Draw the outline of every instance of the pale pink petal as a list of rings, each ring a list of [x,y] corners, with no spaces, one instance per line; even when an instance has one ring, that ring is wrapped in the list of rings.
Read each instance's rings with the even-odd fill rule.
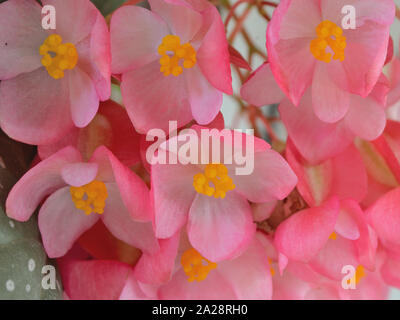
[[[254,221],[261,222],[259,221],[267,220],[272,214],[276,206],[278,201],[277,200],[273,200],[273,201],[263,203],[255,204],[252,206],[253,210],[253,217]]]
[[[112,72],[118,74],[129,71],[133,68],[137,68],[154,61],[160,58],[157,49],[161,43],[164,36],[168,35],[168,28],[164,21],[157,15],[147,9],[136,6],[123,6],[115,12],[112,16],[110,28],[111,36],[112,68]]]
[[[400,210],[399,212],[400,204],[399,205],[400,197],[400,188],[396,188],[384,195],[367,210],[367,215],[369,223],[373,227],[382,243],[391,249],[396,250],[400,247]]]
[[[298,107],[296,107],[286,98],[279,106],[279,111],[283,122],[287,130],[291,140],[303,157],[311,163],[319,163],[332,157],[341,152],[351,144],[354,139],[354,135],[343,122],[332,124],[321,121],[315,114],[312,107],[311,92],[307,90]]]
[[[256,152],[254,155],[254,170],[248,175],[234,175],[232,178],[235,184],[237,192],[245,196],[249,200],[253,202],[264,202],[274,200],[281,200],[289,194],[297,184],[297,178],[296,176],[288,164],[280,154],[273,150],[268,150],[264,152]]]
[[[134,274],[137,280],[147,284],[160,284],[168,282],[171,278],[172,274],[174,270],[175,262],[177,256],[180,237],[180,233],[178,231],[175,235],[168,239],[163,239],[159,240],[160,250],[152,255],[144,252],[135,266],[134,270]]]
[[[111,233],[116,237],[130,245],[148,253],[153,253],[160,249],[154,234],[151,222],[140,222],[133,220],[130,213],[123,203],[117,184],[113,183],[108,183],[106,184],[108,195],[103,215],[101,216],[102,220]]]
[[[342,63],[344,69],[347,75],[348,81],[348,90],[353,93],[366,97],[372,90],[380,76],[386,58],[389,38],[389,25],[383,26],[371,21],[366,21],[362,26],[358,26],[355,30],[345,30],[344,35],[346,38],[347,46],[345,52],[345,59]]]
[[[86,163],[80,162],[82,163],[76,163],[66,164],[61,170],[61,175],[66,184],[73,186],[78,187],[82,186],[91,182],[95,179],[98,171],[98,165],[95,163]]]
[[[313,258],[325,245],[334,228],[339,210],[339,204],[337,199],[333,198],[319,207],[309,208],[296,213],[286,220],[281,223],[278,227],[275,234],[275,244],[278,250],[291,259],[298,261],[306,262]]]
[[[42,28],[41,23],[42,18],[40,5],[30,0],[10,0],[0,4],[0,20],[2,24],[0,31],[0,80],[11,79],[21,73],[30,72],[42,66],[41,61],[41,57],[39,54],[39,48],[43,43],[47,36],[47,32]]]
[[[203,75],[198,66],[192,68],[184,71],[188,90],[188,96],[193,117],[197,122],[198,124],[205,125],[211,122],[217,115],[222,105],[222,100],[223,96],[222,92],[213,87]]]
[[[349,111],[345,117],[345,121],[350,130],[356,135],[363,139],[368,140],[374,140],[380,136],[385,128],[386,122],[386,116],[385,112],[383,108],[379,103],[374,100],[370,98],[363,98],[359,96],[352,95],[350,101],[350,106]]]
[[[99,106],[99,98],[95,87],[90,77],[84,72],[78,68],[74,68],[74,70],[69,71],[68,75],[69,79],[69,92],[71,111],[72,119],[74,123],[77,127],[83,127],[87,126],[96,114]]]
[[[94,4],[89,1],[75,0],[42,0],[43,5],[51,5],[55,7],[56,11],[56,27],[57,33],[63,38],[63,42],[67,42],[75,44],[82,40],[91,33],[97,18],[100,13],[94,5]]]
[[[346,85],[346,76],[344,71],[339,62],[331,62],[332,66],[331,66],[324,62],[318,62],[315,68],[312,85],[312,103],[314,111],[318,118],[325,122],[332,123],[339,121],[345,116],[349,108],[350,102],[350,94],[343,89]],[[332,76],[331,71],[334,67],[336,71],[335,77]],[[341,84],[341,86],[335,83],[335,79]]]
[[[181,40],[181,44],[191,41],[200,29],[202,25],[202,15],[198,12],[186,6],[170,3],[166,1],[160,0],[151,0],[149,1],[151,8],[151,10],[160,16],[165,22],[167,24],[171,34],[178,35]]]
[[[270,64],[266,62],[253,72],[243,85],[240,92],[243,99],[252,104],[256,106],[261,106],[279,103],[284,99],[285,95],[280,88],[277,83],[271,71]]]
[[[191,282],[187,281],[187,276],[181,268],[168,283],[160,288],[158,293],[161,300],[215,300],[228,299],[232,300],[237,298],[231,284],[215,269],[210,272],[205,280],[199,282],[195,281]]]
[[[381,269],[381,274],[383,279],[388,285],[400,288],[400,276],[399,272],[400,268],[400,260],[392,257],[387,257]]]
[[[65,185],[65,183],[61,175],[61,171],[64,166],[72,162],[77,162],[81,161],[80,155],[78,151],[72,147],[68,147],[62,150],[38,164],[26,173],[13,187],[8,196],[6,203],[6,212],[10,217],[19,221],[27,221],[29,218],[44,198]]]
[[[118,299],[121,300],[142,300],[153,299],[157,299],[156,295],[148,295],[147,292],[144,292],[141,287],[135,276],[131,273],[126,282],[120,295]]]
[[[196,166],[192,165],[170,164],[157,164],[152,166],[151,170],[152,182],[152,192],[154,205],[155,223],[155,230],[157,238],[168,238],[175,234],[185,223],[192,203],[196,195],[196,192],[193,186],[193,176],[202,171]]]
[[[232,94],[232,82],[228,44],[226,38],[224,26],[222,22],[221,17],[216,7],[211,6],[203,12],[204,25],[210,25],[203,39],[200,47],[197,52],[197,57],[199,66],[202,72],[209,82],[217,89],[227,94]]]
[[[131,273],[132,268],[128,265],[117,261],[95,260],[89,261],[75,261],[68,264],[65,270],[62,274],[63,286],[70,299],[77,300],[115,300],[119,298]]]
[[[281,1],[280,5],[282,8],[273,18],[281,21],[280,26],[279,35],[282,39],[303,38],[316,38],[316,33],[315,28],[321,21],[321,14],[319,0],[287,0]],[[281,15],[285,15],[282,18]]]
[[[76,45],[76,48],[79,54],[78,67],[89,75],[93,82],[100,100],[104,101],[110,98],[111,92],[111,59],[110,36],[107,25],[102,15],[98,13],[95,25],[94,26],[91,35],[86,38]]]
[[[374,21],[385,25],[389,25],[393,22],[394,12],[394,5],[393,1],[389,0],[376,1],[372,0],[337,0],[333,1],[327,0],[321,0],[321,9],[324,20],[328,19],[338,24],[341,23],[343,15],[342,8],[347,5],[351,5],[355,7],[356,13],[356,26],[362,25],[366,20]]]
[[[217,267],[218,272],[226,279],[229,281],[238,299],[243,300],[270,300],[272,297],[272,283],[271,274],[268,272],[269,268],[269,263],[264,249],[261,243],[255,237],[245,252],[235,259],[221,262]]]
[[[360,232],[357,223],[351,214],[349,214],[348,210],[347,210],[341,206],[335,227],[335,231],[343,237],[350,240],[355,240],[359,239],[360,235]]]
[[[276,39],[276,43],[272,44],[273,39],[270,33],[273,27],[268,24],[267,39],[267,50],[269,54],[269,60],[271,67],[271,69],[279,86],[297,107],[301,98],[308,87],[312,84],[314,69],[316,64],[316,60],[310,52],[310,38],[303,38],[283,40]]]
[[[250,206],[244,198],[233,191],[229,191],[224,199],[217,199],[201,194],[197,195],[190,209],[187,230],[190,242],[194,248],[200,252],[205,257],[211,261],[216,262],[233,257],[239,251],[251,240],[255,230],[255,225],[252,220],[252,215]]]
[[[29,73],[20,75],[10,80],[1,81],[0,86],[0,124],[2,129],[10,136],[16,140],[31,144],[46,144],[60,138],[70,130],[73,126],[70,111],[70,106],[68,84],[68,78],[56,80],[49,76],[45,68],[41,68]]]
[[[118,187],[122,199],[132,218],[133,219],[144,222],[152,220],[152,210],[150,204],[150,199],[149,190],[144,181],[137,176],[133,171],[124,165],[105,147],[103,146],[97,148],[93,157],[90,161],[99,165],[99,175],[101,175],[105,164],[108,168],[105,169],[105,174],[108,174],[109,166],[111,166],[113,177]],[[103,162],[109,162],[108,165]]]
[[[130,118],[136,129],[139,133],[144,133],[153,128],[157,128],[168,131],[168,121],[172,119],[178,122],[178,127],[185,125],[193,118],[191,111],[184,77],[181,75],[177,77],[171,76],[165,76],[160,71],[160,65],[158,61],[123,74],[121,87],[123,99]]]
[[[316,257],[314,257],[310,263],[310,266],[316,271],[321,274],[334,280],[342,280],[344,276],[342,272],[343,267],[347,265],[351,265],[356,269],[359,264],[357,257],[356,249],[353,241],[349,240],[337,235],[335,239],[329,239],[324,247],[320,251]]]
[[[61,257],[72,247],[74,243],[84,232],[92,227],[96,223],[99,218],[98,214],[93,213],[87,216],[84,211],[76,208],[74,203],[72,200],[69,187],[65,187],[58,190],[48,197],[40,209],[38,221],[40,231],[42,236],[43,244],[46,250],[47,255],[52,258]]]

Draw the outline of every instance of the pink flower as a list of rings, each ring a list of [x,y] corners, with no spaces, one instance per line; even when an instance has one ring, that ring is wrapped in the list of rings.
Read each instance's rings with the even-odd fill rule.
[[[316,163],[323,161],[338,154],[347,148],[354,140],[356,136],[366,140],[374,140],[382,134],[386,124],[386,118],[385,111],[387,94],[389,90],[389,83],[383,73],[367,98],[363,98],[354,94],[348,94],[349,102],[348,108],[340,120],[330,123],[322,121],[315,113],[312,106],[312,89],[307,89],[296,108],[284,95],[273,77],[269,63],[265,63],[259,67],[245,83],[241,89],[241,95],[247,101],[257,106],[279,103],[279,111],[283,122],[288,132],[289,136],[300,152],[309,162]]]
[[[64,255],[72,246],[82,233],[89,229],[100,219],[114,236],[127,243],[144,251],[152,252],[158,250],[158,244],[155,238],[150,220],[152,215],[149,203],[149,192],[144,182],[130,170],[119,162],[111,152],[104,147],[97,148],[89,162],[82,162],[81,155],[74,147],[66,147],[38,164],[30,170],[18,181],[9,194],[6,203],[6,211],[8,216],[19,221],[27,221],[40,204],[44,200],[39,211],[38,221],[43,243],[47,253],[51,257],[59,257]]]
[[[200,255],[199,252],[187,245],[181,245],[176,258],[175,268],[171,280],[158,288],[158,298],[163,300],[176,299],[192,300],[201,299],[240,299],[238,300],[255,299],[270,300],[272,295],[272,285],[271,276],[269,270],[269,263],[263,247],[257,236],[255,236],[245,251],[237,257],[232,259],[226,260],[216,263],[209,261]]]
[[[400,197],[400,188],[398,187],[385,194],[380,198],[371,206],[367,210],[367,217],[370,224],[376,232],[379,238],[380,242],[386,250],[395,255],[399,260],[400,256],[400,235],[399,231],[400,225],[400,209],[399,205]]]
[[[382,259],[378,259],[375,271],[370,271],[361,266],[357,265],[357,260],[354,259],[354,247],[348,242],[339,236],[329,239],[327,245],[322,249],[320,254],[321,264],[313,263],[305,263],[293,261],[289,261],[283,271],[279,272],[279,253],[273,245],[273,239],[269,236],[264,235],[261,240],[269,258],[273,284],[273,300],[333,300],[342,299],[346,300],[350,299],[354,300],[365,299],[386,299],[388,294],[388,287],[384,282],[379,272]],[[354,268],[355,272],[354,276],[355,288],[346,290],[342,286],[342,282],[345,275],[341,271],[341,266],[355,264]],[[327,274],[326,270],[331,270]],[[357,209],[352,212],[356,213]]]
[[[345,117],[350,105],[350,93],[366,97],[370,94],[380,76],[387,54],[389,35],[389,28],[393,21],[395,13],[395,7],[393,1],[389,0],[376,1],[372,0],[341,0],[337,1],[323,0],[283,0],[275,10],[267,31],[267,49],[272,72],[280,87],[296,106],[307,89],[311,87],[312,106],[317,117],[325,122],[334,123]],[[341,12],[345,5],[350,5],[354,7],[356,14],[356,24],[355,29],[347,29],[341,24],[344,16]]]
[[[0,4],[0,19],[1,23],[0,34],[0,112],[0,124],[3,130],[14,139],[32,144],[46,144],[60,138],[74,126],[84,127],[95,117],[99,104],[99,100],[107,100],[110,95],[110,67],[109,36],[106,23],[101,14],[89,0],[44,0],[42,5],[53,5],[56,10],[56,30],[43,30],[42,25],[41,7],[35,0],[11,0]]]
[[[187,223],[187,231],[191,245],[203,256],[212,261],[216,262],[233,257],[239,251],[250,241],[255,228],[252,217],[252,212],[248,201],[259,203],[286,197],[297,183],[297,179],[293,172],[284,159],[263,140],[254,137],[254,149],[244,144],[247,135],[228,130],[220,131],[215,129],[210,132],[209,138],[199,138],[199,143],[194,143],[192,139],[196,139],[201,136],[202,127],[193,127],[196,131],[191,130],[184,135],[172,138],[159,148],[157,156],[177,157],[177,164],[154,164],[151,169],[152,193],[154,202],[155,218],[154,222],[156,237],[164,239],[172,236]],[[189,144],[201,148],[202,152],[196,153],[199,157],[190,162],[185,162],[184,153],[175,151],[172,147],[175,143],[183,146],[182,141],[189,138]],[[254,170],[246,175],[236,175],[236,169],[243,166],[236,162],[235,154],[249,154],[254,160]],[[219,141],[221,150],[231,150],[224,155],[222,151],[219,163],[211,160],[212,152],[210,152],[213,141]],[[205,152],[209,152],[207,158],[201,162],[201,158]],[[221,185],[218,181],[224,181]]]
[[[140,162],[140,143],[141,137],[135,130],[124,108],[111,100],[100,103],[99,111],[90,123],[84,128],[80,128],[74,127],[65,135],[59,140],[53,143],[38,146],[38,153],[41,159],[46,158],[63,148],[70,145],[76,147],[81,153],[84,160],[89,160],[95,150],[102,145],[106,147],[124,164],[129,167]]]
[[[370,234],[364,214],[358,204],[365,197],[367,190],[367,174],[360,155],[354,147],[350,147],[344,152],[336,157],[318,165],[311,165],[303,161],[289,141],[287,153],[288,160],[299,179],[297,187],[298,191],[309,207],[295,213],[281,223],[276,230],[274,241],[278,251],[291,260],[311,263],[320,256],[324,257],[317,263],[326,265],[331,271],[323,273],[319,267],[319,272],[328,277],[339,277],[341,266],[346,264],[337,257],[334,263],[323,253],[329,243],[328,239],[337,240],[333,245],[338,245],[342,243],[350,248],[352,260],[346,258],[347,264],[354,261],[368,269],[372,269],[376,247],[373,235]]]
[[[207,124],[215,118],[222,104],[222,93],[232,94],[231,78],[228,47],[223,24],[217,9],[206,1],[198,0],[190,2],[174,0],[169,1],[150,0],[151,11],[137,6],[124,6],[114,13],[111,22],[112,70],[113,74],[123,74],[121,87],[123,99],[132,122],[137,130],[142,134],[152,128],[168,129],[168,120],[177,120],[179,128],[194,119],[201,124]]]

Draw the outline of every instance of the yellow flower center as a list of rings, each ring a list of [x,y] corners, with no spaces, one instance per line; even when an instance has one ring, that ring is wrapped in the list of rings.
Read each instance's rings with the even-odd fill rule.
[[[90,215],[92,212],[100,214],[104,213],[105,201],[108,196],[107,188],[104,183],[100,181],[95,180],[81,187],[76,187],[70,186],[70,192],[71,196],[76,208],[84,211],[85,215]]]
[[[199,282],[206,279],[210,271],[217,268],[217,264],[210,261],[201,256],[199,252],[193,248],[191,248],[183,253],[181,260],[181,264],[185,273],[188,277],[187,281],[191,282],[195,280]]]
[[[356,269],[356,270],[353,280],[357,285],[360,282],[363,277],[365,277],[366,274],[365,273],[364,267],[361,265],[359,265]]]
[[[183,68],[192,68],[196,63],[196,52],[190,43],[186,43],[181,45],[179,36],[173,35],[168,35],[163,38],[162,42],[158,48],[158,52],[161,56],[159,61],[161,65],[160,70],[165,76],[169,76],[171,74],[175,76],[179,76],[183,72]],[[182,65],[180,65],[181,60],[183,60]]]
[[[199,194],[203,194],[209,196],[214,196],[214,198],[225,198],[227,191],[235,189],[235,186],[232,179],[228,176],[228,170],[226,166],[222,164],[208,164],[205,168],[204,173],[199,173],[195,175],[193,181],[193,185],[195,189]],[[215,187],[210,186],[211,182]]]
[[[49,75],[55,79],[60,79],[64,77],[64,70],[70,69],[69,70],[73,69],[76,65],[78,61],[78,54],[76,49],[74,45],[70,43],[62,43],[62,37],[57,34],[49,35],[41,46],[40,45],[39,52],[42,56],[41,63],[46,68]]]
[[[346,46],[346,37],[343,36],[343,30],[338,26],[334,23],[328,20],[325,20],[318,25],[316,29],[317,38],[311,41],[310,48],[311,52],[316,59],[327,63],[331,62],[331,58],[342,61],[346,58],[344,53]],[[331,52],[326,51],[328,45],[333,53],[333,58]]]
[[[329,239],[336,240],[337,236],[335,232],[331,232],[333,233],[329,236]]]

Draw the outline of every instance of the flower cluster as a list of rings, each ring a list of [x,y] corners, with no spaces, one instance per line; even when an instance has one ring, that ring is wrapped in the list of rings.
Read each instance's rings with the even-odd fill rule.
[[[206,0],[149,0],[144,7],[131,0],[105,18],[90,0],[9,0],[0,4],[0,127],[13,140],[37,146],[37,160],[11,190],[6,201],[6,214],[13,219],[26,222],[37,211],[42,242],[48,256],[57,260],[66,299],[386,299],[390,286],[400,286],[400,120],[398,105],[400,98],[400,61],[393,53],[393,41],[389,32],[395,17],[394,0],[282,0],[278,3],[264,2],[273,12],[271,17],[258,4],[240,0],[229,10],[225,27],[217,7]],[[233,11],[243,2],[256,6],[268,21],[265,62],[252,73],[242,73],[251,66],[231,45],[232,38],[226,35],[227,22],[235,18],[240,28],[244,22]],[[224,94],[236,97],[251,119],[259,118],[266,128],[267,138],[256,130],[256,136],[226,128],[221,109]],[[280,140],[271,125],[272,120],[259,109],[271,104],[278,105],[278,119],[283,125],[288,136]],[[53,6],[56,14],[56,29],[42,28],[42,6]],[[233,91],[231,68],[237,71],[242,81],[239,98]],[[353,8],[352,23],[344,23],[344,6]],[[176,130],[162,137],[156,133],[170,129],[171,121],[177,124]],[[112,98],[112,89],[121,94],[121,99]],[[259,50],[250,45],[250,54]]]

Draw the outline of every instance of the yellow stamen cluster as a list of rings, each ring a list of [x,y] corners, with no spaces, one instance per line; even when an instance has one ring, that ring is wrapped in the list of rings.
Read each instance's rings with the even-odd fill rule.
[[[80,187],[76,187],[70,186],[70,192],[71,196],[76,208],[84,211],[86,215],[90,215],[92,212],[100,214],[104,213],[105,201],[108,196],[107,188],[104,183],[100,181],[95,180],[90,183]]]
[[[226,166],[222,164],[208,164],[205,168],[204,173],[199,173],[195,175],[193,181],[193,185],[196,191],[201,194],[216,198],[225,198],[226,194],[229,190],[236,189],[232,179],[228,176],[228,170]],[[210,186],[211,182],[215,187]]]
[[[46,39],[39,49],[39,53],[43,56],[41,60],[42,65],[45,67],[48,73],[52,78],[56,79],[60,79],[64,77],[64,70],[70,69],[69,70],[73,69],[76,65],[78,61],[78,55],[77,51],[75,47],[72,43],[62,43],[62,37],[57,34],[52,34],[46,38]]]
[[[342,61],[346,58],[344,53],[346,46],[346,37],[343,36],[343,30],[338,26],[334,23],[328,20],[325,20],[318,25],[316,29],[317,38],[311,41],[310,48],[311,52],[317,60],[319,60],[328,63],[333,59]],[[328,46],[334,53],[333,57],[331,52],[327,52],[326,49]]]
[[[275,270],[272,266],[272,261],[269,257],[268,260],[268,262],[270,266],[270,272],[271,276],[274,276],[275,274]]]
[[[356,268],[356,272],[354,276],[355,280],[354,278],[356,284],[358,284],[361,280],[366,275],[365,272],[364,267],[361,265],[360,265]]]
[[[333,233],[329,236],[329,239],[336,240],[337,236],[335,232],[331,232]]]
[[[199,252],[193,248],[191,248],[183,253],[181,257],[181,264],[185,273],[188,277],[188,281],[191,282],[195,280],[199,282],[206,279],[210,271],[217,268],[217,264],[210,261],[201,256]]]
[[[196,52],[190,43],[186,43],[181,45],[179,36],[173,35],[168,35],[163,38],[162,42],[158,48],[158,52],[161,56],[159,61],[161,66],[160,70],[165,76],[169,76],[171,74],[174,76],[178,76],[182,73],[184,68],[192,68],[196,63]],[[183,60],[182,67],[180,64],[180,60]]]

